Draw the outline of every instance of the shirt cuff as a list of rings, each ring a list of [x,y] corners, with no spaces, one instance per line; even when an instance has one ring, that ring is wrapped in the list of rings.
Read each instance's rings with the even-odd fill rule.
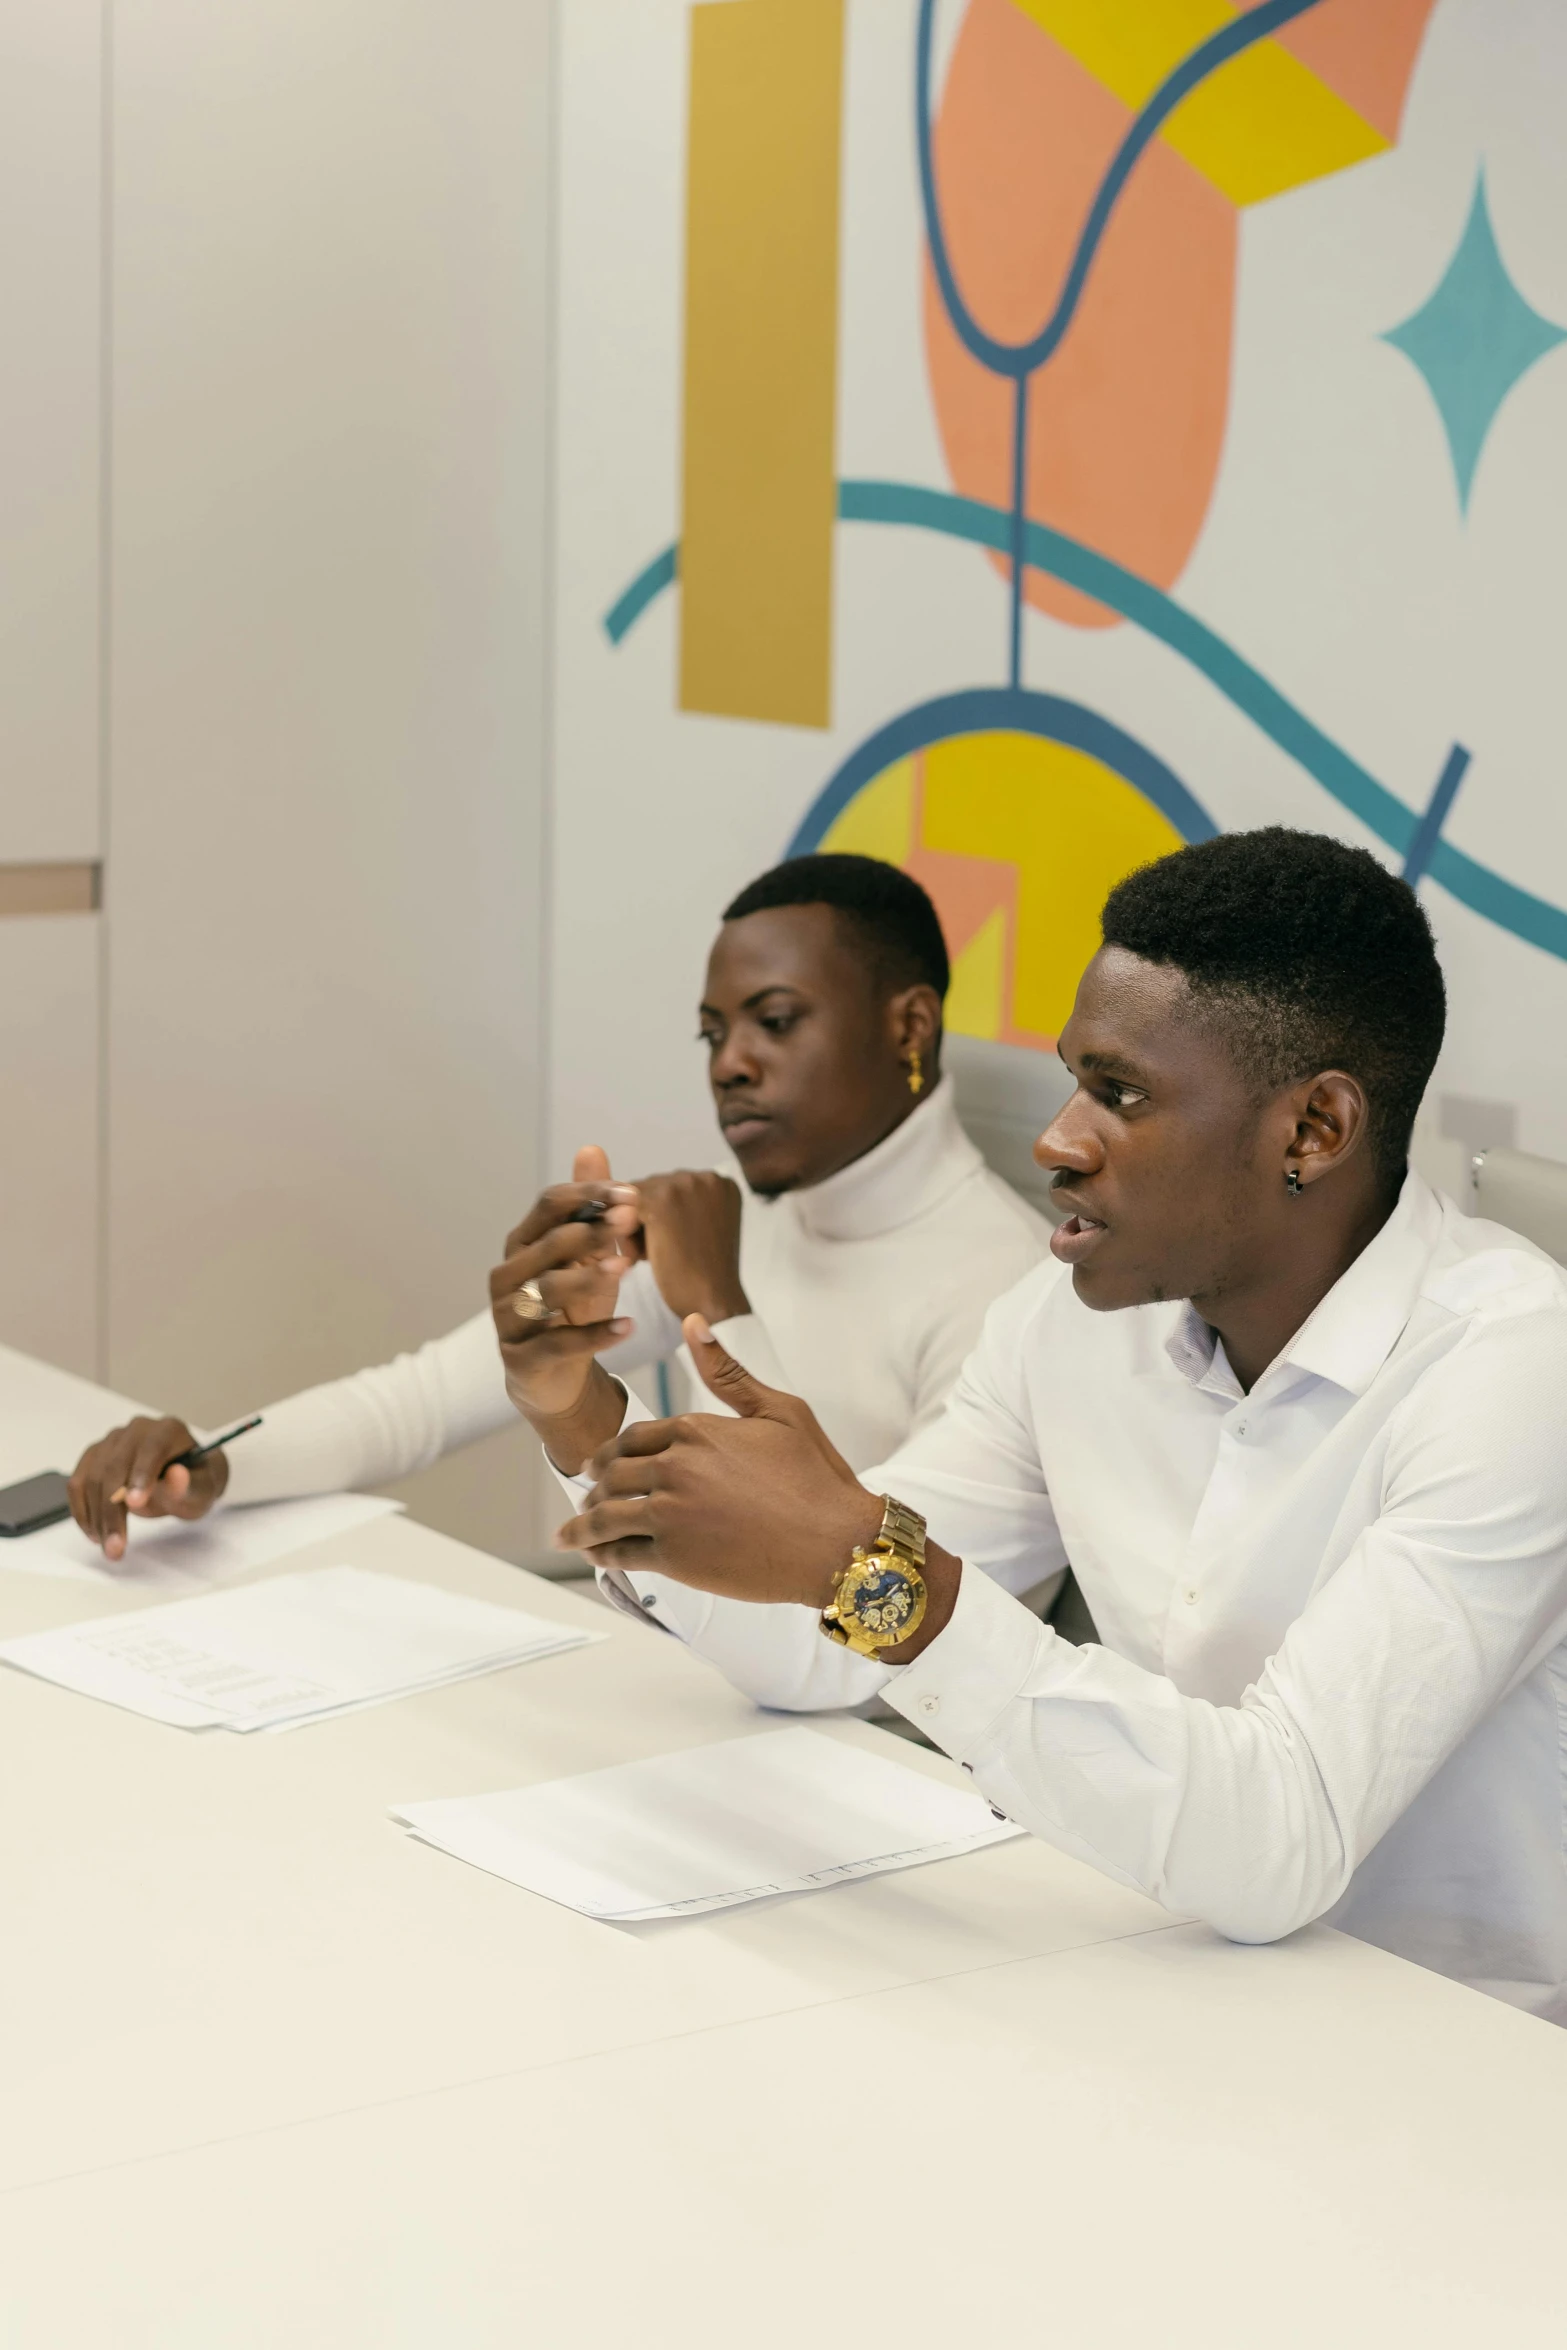
[[[597,1584],[612,1606],[688,1641],[700,1629],[713,1608],[712,1595],[677,1584],[660,1575],[635,1573],[619,1568],[596,1567]],[[586,1501],[595,1481],[589,1473],[568,1474],[550,1461],[551,1472],[567,1496],[578,1506]],[[626,1408],[617,1435],[632,1426],[657,1417],[625,1387]]]
[[[921,1656],[909,1665],[893,1668],[882,1694],[897,1711],[960,1763],[988,1746],[994,1726],[1034,1671],[1043,1643],[1056,1643],[1056,1636],[986,1573],[964,1564],[952,1618]]]
[[[560,1469],[545,1452],[546,1462],[557,1481],[571,1500],[579,1504],[586,1500],[597,1480],[585,1471],[569,1474]],[[625,1408],[620,1424],[615,1433],[616,1437],[634,1425],[652,1420],[655,1416],[630,1390],[622,1380],[616,1380],[624,1395]]]
[[[727,1352],[758,1381],[786,1392],[792,1392],[788,1375],[780,1362],[766,1328],[758,1316],[754,1312],[741,1316],[734,1316],[713,1325],[714,1335]],[[697,1409],[714,1410],[714,1399],[702,1388]]]

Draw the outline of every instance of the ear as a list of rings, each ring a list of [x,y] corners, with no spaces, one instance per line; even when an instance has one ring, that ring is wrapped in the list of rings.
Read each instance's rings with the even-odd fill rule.
[[[1324,1178],[1364,1149],[1368,1122],[1368,1101],[1360,1081],[1341,1071],[1328,1071],[1294,1089],[1293,1102],[1295,1116],[1287,1150],[1285,1175],[1293,1168],[1304,1187]]]
[[[913,1052],[919,1053],[927,1076],[933,1078],[937,1071],[942,1028],[942,1005],[936,991],[926,983],[901,990],[889,1000],[889,1019],[893,1048],[899,1059],[907,1062]]]

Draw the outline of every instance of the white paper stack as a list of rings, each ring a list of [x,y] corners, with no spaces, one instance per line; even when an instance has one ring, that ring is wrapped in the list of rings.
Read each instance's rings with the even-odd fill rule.
[[[569,1649],[603,1637],[423,1584],[337,1565],[25,1637],[0,1645],[0,1660],[63,1686],[176,1726],[250,1731],[284,1729]]]
[[[803,1727],[726,1741],[500,1794],[399,1805],[390,1815],[438,1849],[595,1918],[627,1922],[692,1914],[857,1877],[911,1867],[1015,1837],[1025,1831],[995,1816],[983,1798],[922,1772]]]

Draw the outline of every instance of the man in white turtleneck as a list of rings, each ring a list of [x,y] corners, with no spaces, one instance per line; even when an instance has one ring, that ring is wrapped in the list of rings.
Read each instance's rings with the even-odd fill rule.
[[[545,1193],[508,1243],[506,1262],[491,1276],[493,1308],[417,1352],[272,1404],[246,1444],[191,1471],[167,1465],[196,1439],[181,1419],[137,1419],[88,1449],[71,1480],[76,1521],[114,1558],[123,1553],[126,1503],[135,1514],[198,1517],[213,1506],[389,1483],[541,1406],[553,1425],[601,1359],[609,1371],[631,1371],[677,1353],[682,1315],[699,1310],[756,1376],[804,1395],[850,1461],[880,1460],[940,1412],[991,1302],[1046,1255],[1049,1227],[987,1168],[959,1125],[938,1056],[948,961],[935,909],[915,881],[874,859],[822,855],[793,860],[754,883],[728,908],[710,959],[700,1019],[729,1167],[614,1184],[602,1152],[579,1152],[573,1182]],[[603,1220],[574,1221],[590,1199]]]

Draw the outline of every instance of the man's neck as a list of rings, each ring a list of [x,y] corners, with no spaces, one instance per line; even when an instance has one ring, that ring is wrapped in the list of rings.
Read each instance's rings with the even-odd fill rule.
[[[1327,1213],[1313,1219],[1310,1197],[1286,1209],[1286,1214],[1300,1213],[1302,1221],[1262,1252],[1266,1263],[1255,1279],[1240,1282],[1207,1299],[1193,1296],[1192,1306],[1218,1335],[1239,1385],[1248,1393],[1388,1220],[1396,1201],[1378,1192],[1362,1202],[1357,1214]]]

